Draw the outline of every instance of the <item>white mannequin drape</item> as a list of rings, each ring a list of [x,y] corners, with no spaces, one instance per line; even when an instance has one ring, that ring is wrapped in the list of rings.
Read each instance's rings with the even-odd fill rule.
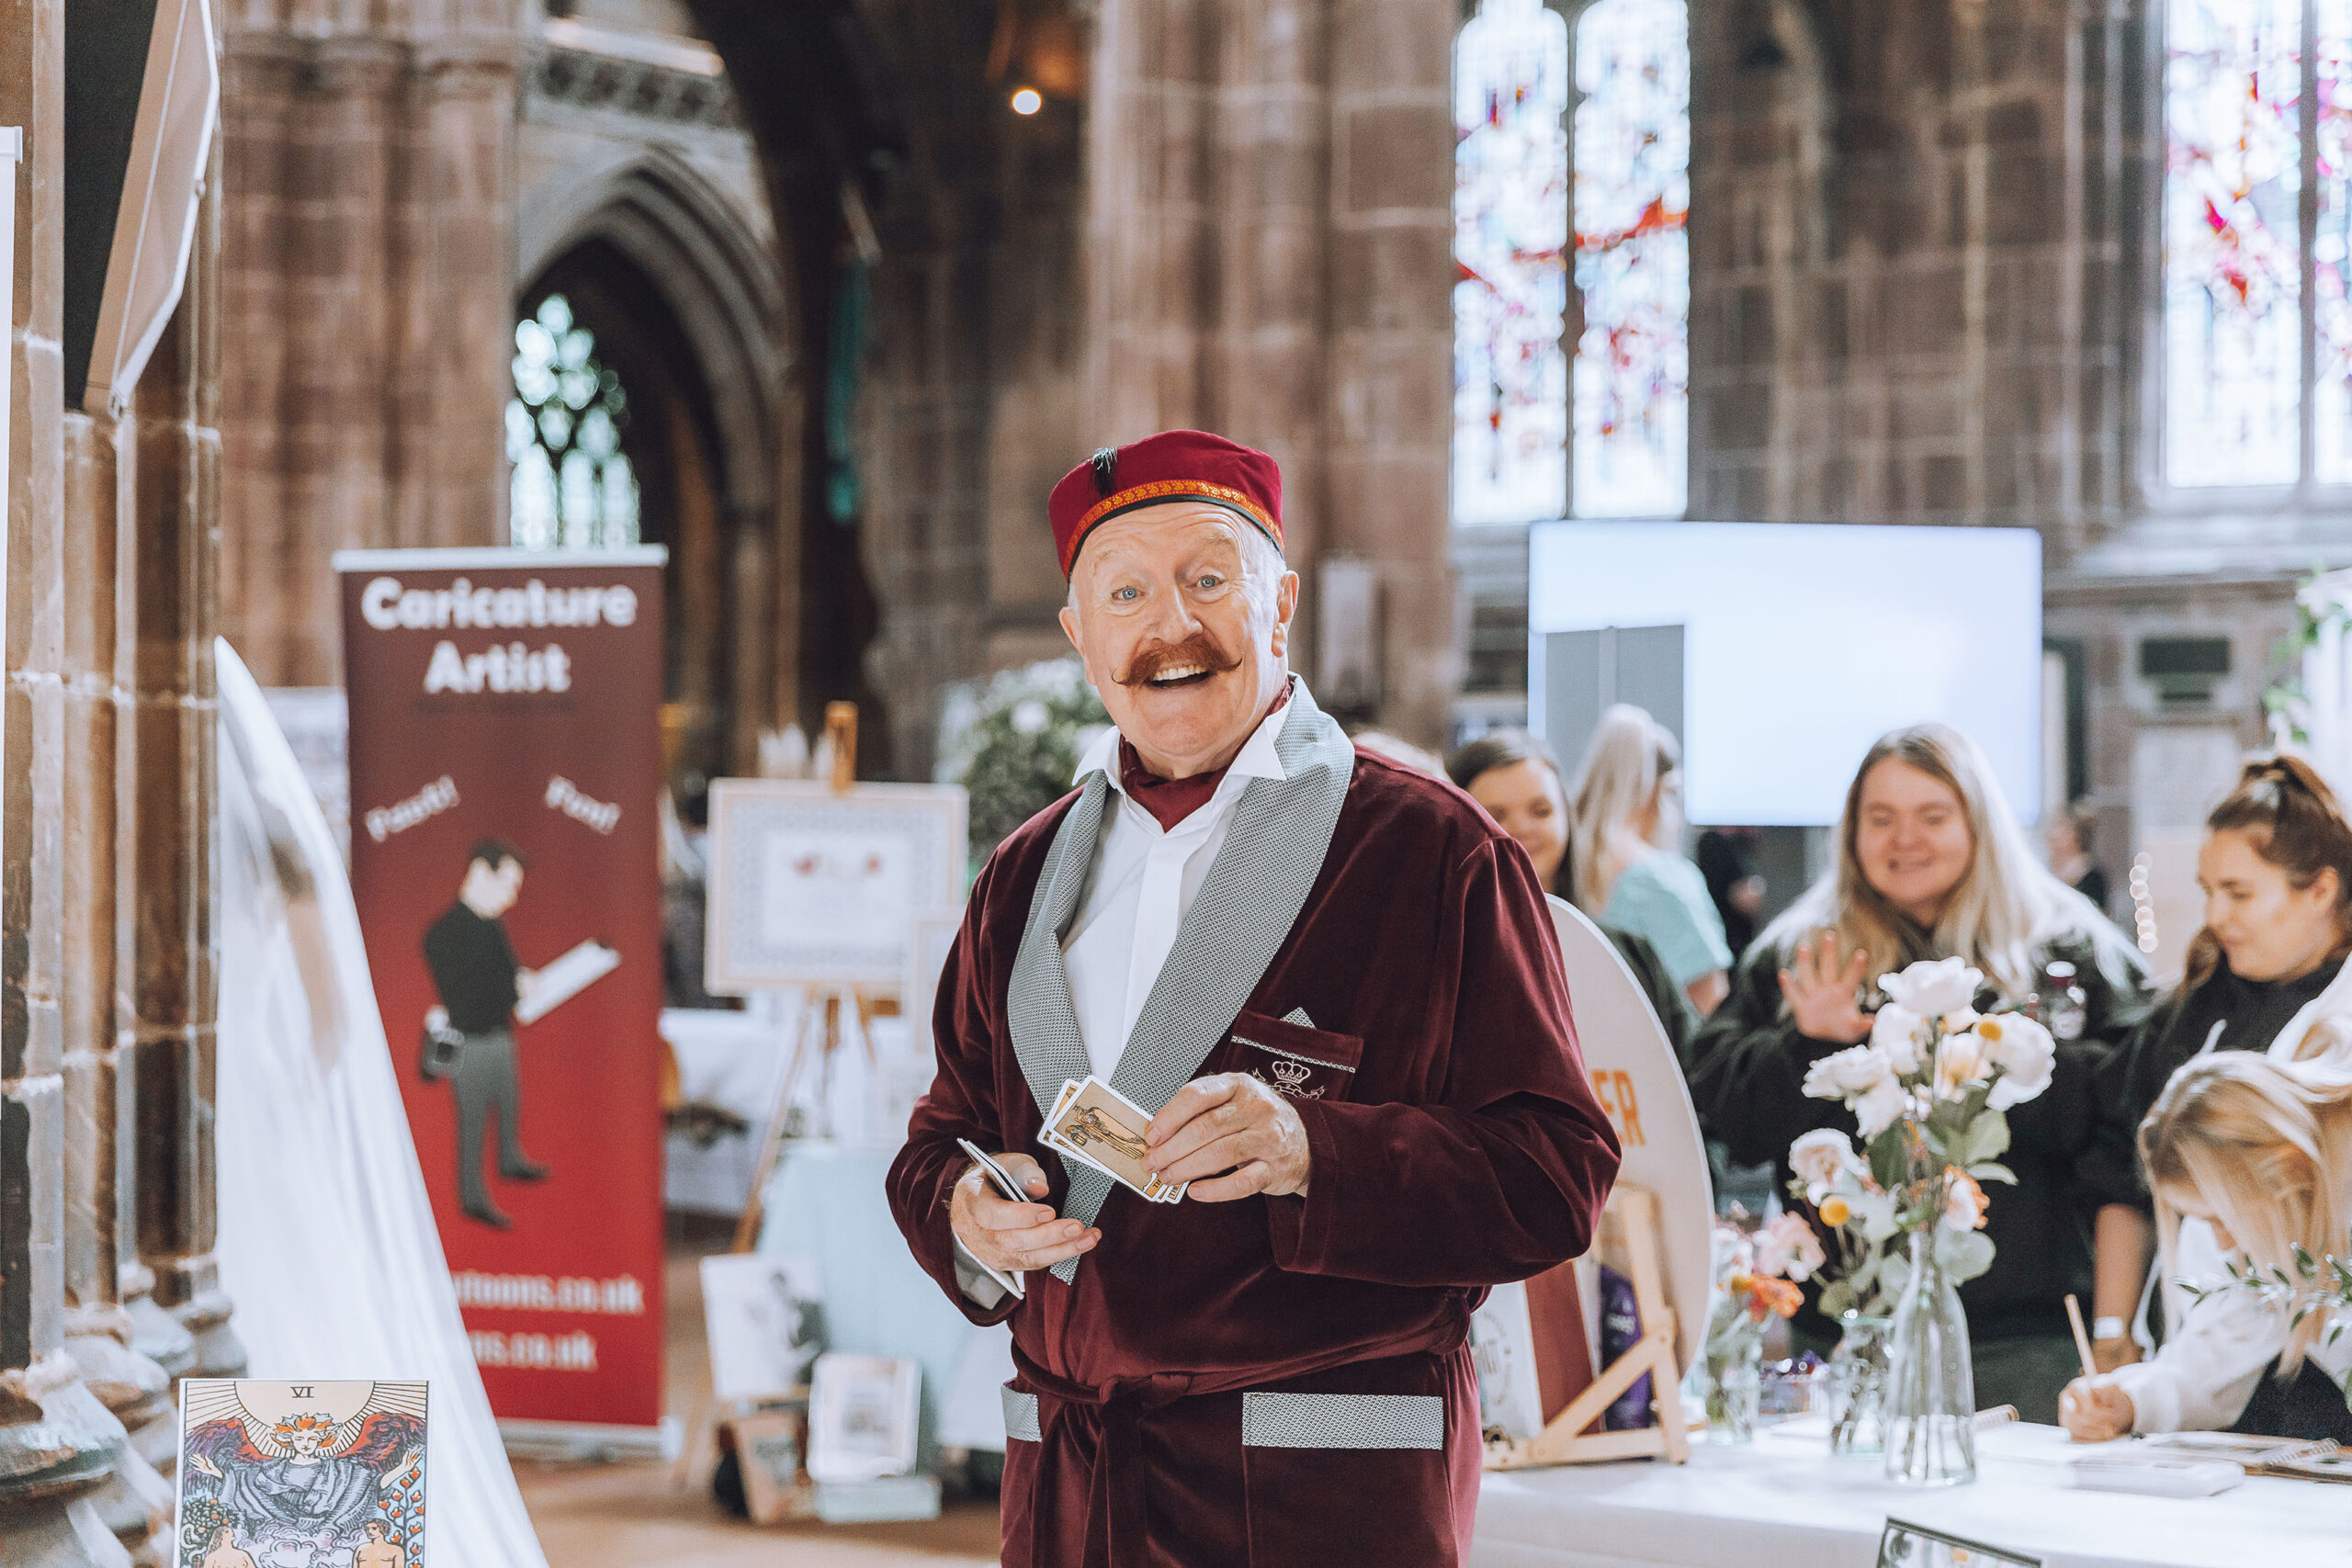
[[[375,998],[353,897],[334,839],[256,683],[227,642],[219,642],[220,819],[220,983],[218,1085],[219,1263],[254,1378],[424,1379],[430,1382],[426,1538],[434,1568],[546,1568],[471,1357],[416,1156]]]

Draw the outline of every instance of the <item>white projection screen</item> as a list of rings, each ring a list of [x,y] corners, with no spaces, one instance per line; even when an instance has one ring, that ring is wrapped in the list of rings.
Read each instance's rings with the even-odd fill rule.
[[[1533,526],[1530,545],[1530,718],[1575,767],[1585,734],[1550,736],[1555,716],[1590,707],[1590,694],[1546,693],[1547,643],[1552,634],[1679,626],[1686,817],[1696,825],[1822,826],[1836,822],[1854,767],[1873,739],[1902,725],[1937,719],[1969,733],[1984,750],[2013,810],[2030,821],[2040,806],[2042,674],[2041,538],[2030,529],[1839,525],[1560,522]],[[1639,690],[1638,671],[1615,671],[1608,655],[1600,662],[1620,693]],[[1611,637],[1608,645],[1656,649],[1658,632],[1636,639]]]

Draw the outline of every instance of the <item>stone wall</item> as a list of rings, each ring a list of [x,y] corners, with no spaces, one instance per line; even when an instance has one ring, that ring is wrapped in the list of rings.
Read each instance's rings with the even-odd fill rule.
[[[0,824],[0,1535],[11,1565],[167,1562],[175,1374],[235,1375],[244,1366],[212,1263],[211,1101],[216,1010],[211,838],[215,813],[210,678],[218,592],[220,213],[217,159],[200,208],[187,289],[124,418],[69,408],[61,388],[62,5],[45,0],[0,4],[0,124],[25,128],[27,160],[17,188],[17,277],[8,341],[7,626]]]

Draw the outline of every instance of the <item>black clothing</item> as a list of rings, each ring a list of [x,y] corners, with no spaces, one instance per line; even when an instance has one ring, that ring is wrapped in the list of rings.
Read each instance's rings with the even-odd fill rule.
[[[1698,1017],[1684,988],[1675,985],[1655,946],[1645,937],[1605,924],[1600,928],[1617,949],[1657,1017],[1678,1059],[1688,1071],[1690,1043],[1698,1023]]]
[[[2293,1379],[2281,1382],[2277,1375],[2276,1359],[2259,1382],[2244,1412],[2229,1429],[2233,1432],[2305,1440],[2330,1438],[2352,1447],[2352,1408],[2348,1408],[2345,1393],[2319,1368],[2307,1358]]]
[[[2092,1280],[2091,1220],[2095,1210],[2077,1168],[2092,1149],[2095,1123],[2094,1073],[2113,1047],[2144,1016],[2149,1001],[2137,968],[2120,988],[2107,979],[2087,941],[2052,942],[2036,962],[2071,961],[2086,996],[2086,1017],[2080,1039],[2057,1043],[2052,1081],[2042,1094],[2007,1111],[2013,1145],[2001,1160],[2018,1176],[2017,1186],[1989,1184],[1986,1233],[1997,1250],[1988,1272],[1959,1287],[1973,1334],[1978,1339],[2067,1332],[2063,1298],[2071,1292],[2087,1299]],[[1811,1063],[1849,1045],[1806,1037],[1787,1014],[1777,980],[1783,954],[1759,945],[1740,964],[1726,999],[1702,1027],[1692,1045],[1689,1079],[1703,1131],[1724,1141],[1734,1162],[1774,1164],[1777,1190],[1787,1191],[1789,1146],[1802,1133],[1825,1128],[1854,1132],[1853,1117],[1836,1100],[1806,1097],[1801,1085]],[[1809,1343],[1835,1335],[1835,1325],[1819,1317],[1810,1286],[1806,1308],[1792,1325]],[[1936,956],[1923,934],[1913,932],[1902,963]],[[1987,1010],[2000,999],[1988,987],[1976,1005]]]
[[[2108,901],[2109,895],[2109,882],[2104,868],[2093,862],[2080,879],[2073,884],[2073,887],[2104,914],[2108,912]]]
[[[460,900],[429,928],[424,939],[424,957],[452,1028],[469,1035],[507,1030],[519,996],[516,978],[519,966],[501,919],[484,919]]]
[[[1752,842],[1743,834],[1711,829],[1701,835],[1696,846],[1695,863],[1702,873],[1723,923],[1725,939],[1735,961],[1743,956],[1758,933],[1754,917],[1736,908],[1730,900],[1732,887],[1758,874]]]
[[[2285,982],[2258,982],[2237,977],[2223,960],[2206,982],[2187,997],[2170,996],[2150,1013],[2104,1064],[2096,1087],[2099,1113],[2095,1152],[2085,1175],[2098,1203],[2130,1204],[2147,1211],[2151,1201],[2137,1161],[2137,1129],[2176,1070],[2209,1048],[2267,1051],[2288,1022],[2335,979],[2342,960],[2329,961],[2307,976]]]

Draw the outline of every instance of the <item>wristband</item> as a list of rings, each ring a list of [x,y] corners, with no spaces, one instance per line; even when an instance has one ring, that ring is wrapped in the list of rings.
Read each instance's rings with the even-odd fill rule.
[[[2119,1316],[2100,1316],[2095,1320],[2090,1333],[2094,1341],[2121,1339],[2129,1337],[2129,1330],[2124,1319]]]

